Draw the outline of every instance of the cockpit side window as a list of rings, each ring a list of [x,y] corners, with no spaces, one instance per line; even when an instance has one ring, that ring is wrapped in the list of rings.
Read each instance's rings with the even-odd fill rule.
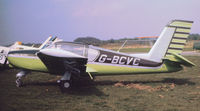
[[[76,45],[63,45],[62,44],[61,49],[75,53],[79,55],[82,55],[83,56],[84,47]]]
[[[60,49],[62,49],[73,53],[83,56],[85,56],[86,58],[87,54],[87,45],[80,44],[68,43],[58,43],[60,44],[55,44],[55,48]]]

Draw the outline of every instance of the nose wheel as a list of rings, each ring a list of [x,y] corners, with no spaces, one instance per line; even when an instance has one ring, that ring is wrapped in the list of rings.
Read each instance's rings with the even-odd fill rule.
[[[23,70],[19,72],[16,76],[17,80],[16,78],[16,86],[18,87],[22,87],[22,77],[23,77],[29,73],[29,71],[25,71]]]
[[[22,82],[21,78],[18,77],[16,80],[16,85],[17,87],[21,87],[22,86]]]

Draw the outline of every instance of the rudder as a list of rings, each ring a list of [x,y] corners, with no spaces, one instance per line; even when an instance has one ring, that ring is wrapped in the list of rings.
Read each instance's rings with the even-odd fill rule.
[[[165,58],[170,58],[174,57],[172,55],[172,53],[181,54],[185,45],[187,41],[187,39],[189,35],[193,21],[178,20],[174,20],[167,26],[170,27],[174,27],[175,29],[175,31],[168,47],[167,51],[165,55]]]
[[[173,59],[174,55],[173,57],[172,53],[180,54],[182,52],[186,42],[189,35],[189,34],[193,21],[179,20],[173,20],[168,24],[167,24],[165,28],[163,30],[156,42],[149,52],[148,55],[148,59],[149,59],[153,61],[160,62],[164,59]]]

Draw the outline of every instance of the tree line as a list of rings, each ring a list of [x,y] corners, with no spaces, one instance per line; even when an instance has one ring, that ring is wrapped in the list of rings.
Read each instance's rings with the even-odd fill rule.
[[[124,42],[126,40],[139,40],[136,38],[128,38],[116,39],[102,40],[99,39],[95,37],[79,37],[73,41],[76,42],[88,44],[98,46],[105,44],[112,43],[117,43]],[[188,38],[188,40],[200,40],[200,34],[190,34]]]
[[[124,42],[126,40],[139,40],[136,38],[128,38],[124,37],[126,38],[117,39],[101,40],[95,37],[91,37],[87,36],[89,37],[79,37],[72,42],[84,43],[86,44],[98,46],[111,43],[117,43]],[[188,40],[200,40],[200,34],[190,34],[188,38]],[[34,47],[38,47],[42,44],[40,43],[34,43],[36,44],[32,43],[23,43],[23,45],[31,46],[34,45]],[[11,46],[12,44],[8,45],[6,46]]]
[[[188,39],[191,40],[200,40],[200,35],[198,34],[190,34]]]

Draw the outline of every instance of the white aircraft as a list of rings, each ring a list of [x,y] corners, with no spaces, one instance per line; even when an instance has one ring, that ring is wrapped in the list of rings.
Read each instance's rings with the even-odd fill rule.
[[[10,46],[11,47],[0,46],[0,64],[4,65],[5,66],[7,64],[9,64],[7,60],[7,56],[10,51],[23,50],[32,50],[43,49],[47,47],[51,44],[59,41],[63,41],[62,40],[57,38],[58,37],[54,37],[50,36],[51,37],[48,37],[44,43],[38,48],[37,48],[33,46],[26,46],[21,44],[23,43],[19,42],[14,42],[16,43]]]

